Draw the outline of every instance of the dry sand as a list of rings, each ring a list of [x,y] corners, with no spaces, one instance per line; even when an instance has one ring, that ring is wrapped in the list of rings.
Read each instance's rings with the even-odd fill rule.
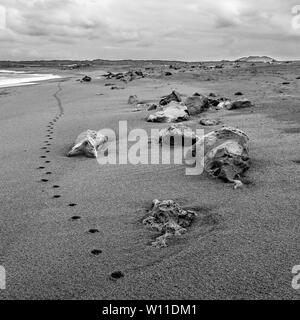
[[[300,263],[300,211],[299,186],[300,80],[295,80],[300,74],[300,64],[257,68],[256,74],[242,70],[195,72],[179,73],[171,77],[151,79],[147,78],[130,82],[124,90],[111,90],[103,84],[118,82],[98,80],[86,85],[76,82],[75,77],[62,82],[52,81],[32,86],[5,89],[6,95],[0,95],[1,160],[0,187],[0,265],[5,266],[7,274],[7,289],[0,292],[1,299],[299,299],[299,293],[291,287],[292,267]],[[118,128],[118,120],[129,120],[129,128],[164,128],[166,124],[153,124],[143,121],[150,112],[131,112],[132,107],[127,105],[128,96],[134,94],[143,99],[156,101],[173,89],[188,95],[198,92],[206,94],[212,92],[232,98],[235,92],[240,91],[257,105],[252,110],[217,112],[208,115],[222,120],[224,124],[240,128],[250,135],[252,166],[248,174],[252,184],[234,191],[232,186],[205,176],[186,176],[184,166],[176,165],[100,166],[95,160],[82,157],[69,159],[65,156],[78,134],[87,129]],[[173,240],[168,248],[161,249],[154,248],[148,245],[156,235],[141,224],[146,209],[154,198],[173,199],[186,206],[197,207],[205,217],[196,221],[186,234]],[[50,141],[47,136],[47,126],[62,110],[64,114],[55,124]],[[123,271],[125,277],[113,282],[108,276],[114,271]],[[58,90],[58,82],[62,88],[56,95],[62,101],[61,110],[54,95]],[[195,118],[185,124],[197,124],[200,118]],[[90,254],[94,249],[102,251],[98,256]],[[86,72],[94,78],[98,71]],[[89,233],[89,229],[98,229],[99,233]],[[291,85],[281,85],[287,78]],[[47,153],[45,140],[51,144]],[[72,216],[81,216],[73,222]],[[62,196],[54,200],[53,195]],[[205,81],[208,76],[212,81]]]

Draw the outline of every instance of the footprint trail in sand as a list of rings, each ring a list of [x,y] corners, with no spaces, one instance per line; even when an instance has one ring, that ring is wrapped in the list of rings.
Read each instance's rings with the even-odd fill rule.
[[[58,105],[59,112],[54,118],[50,120],[46,127],[46,139],[43,143],[45,144],[39,149],[43,151],[48,155],[52,153],[50,148],[54,140],[53,137],[55,126],[58,122],[65,114],[62,101],[59,95],[63,90],[61,83],[60,81],[57,86],[58,86],[58,90],[53,94],[53,96],[57,102],[57,107]],[[53,175],[53,172],[49,171],[45,165],[50,164],[51,162],[46,155],[41,155],[39,159],[44,159],[46,160],[43,165],[40,165],[37,169],[40,171],[47,170],[43,172],[43,176],[40,181],[45,184],[50,183],[49,179],[45,179],[44,176],[48,177]],[[93,256],[98,256],[102,254],[102,250],[95,249],[90,252]],[[61,194],[56,193],[52,195],[52,200],[57,200],[62,198]],[[75,215],[70,218],[71,221],[80,221],[83,217]],[[93,228],[88,231],[89,234],[95,234],[100,233],[98,229]],[[57,184],[55,184],[50,187],[53,190],[59,190],[61,186]],[[79,204],[70,202],[67,206],[70,208],[75,208]]]

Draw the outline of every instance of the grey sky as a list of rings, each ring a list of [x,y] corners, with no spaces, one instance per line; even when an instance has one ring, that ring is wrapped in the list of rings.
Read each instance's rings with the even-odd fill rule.
[[[292,27],[292,9],[295,5],[300,4],[300,0],[173,0],[0,0],[0,60],[45,59],[122,59],[126,58],[139,59],[173,59],[194,61],[199,60],[229,59],[247,55],[267,55],[281,59],[300,59],[300,29]]]

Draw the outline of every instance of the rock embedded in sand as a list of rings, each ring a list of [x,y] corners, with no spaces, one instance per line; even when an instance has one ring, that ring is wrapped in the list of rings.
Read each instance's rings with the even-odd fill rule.
[[[198,163],[202,163],[203,159],[201,159],[202,153],[197,156],[197,150],[204,150],[204,170],[213,177],[222,179],[225,181],[237,184],[237,182],[241,177],[250,167],[250,160],[248,148],[249,138],[244,132],[238,129],[229,127],[224,127],[218,130],[214,131],[207,134],[188,150],[185,156],[186,163],[189,164],[195,163],[195,159]]]
[[[224,101],[223,101],[218,104],[216,108],[216,110],[228,109],[227,108],[227,106],[229,106],[231,102],[228,100]]]
[[[205,111],[210,107],[208,98],[202,95],[198,96],[195,96],[189,97],[185,100],[184,104],[185,104],[188,110],[190,115],[196,115],[201,113]]]
[[[157,109],[159,107],[155,104],[150,104],[148,107],[147,111],[152,111]]]
[[[239,100],[233,101],[227,104],[226,104],[225,108],[228,110],[242,109],[245,108],[253,107],[253,105],[251,101],[246,99],[242,100]]]
[[[189,119],[189,115],[187,107],[182,104],[174,102],[172,102],[166,106],[162,111],[159,111],[154,114],[149,116],[147,120],[149,122],[154,122],[167,123],[185,121]]]
[[[138,104],[139,100],[137,96],[138,95],[133,95],[131,96],[130,96],[128,100],[128,104],[131,105]]]
[[[92,80],[92,78],[88,76],[84,76],[81,80],[81,82],[91,82]]]
[[[149,103],[138,103],[134,109],[133,108],[132,112],[147,111],[152,111],[157,109],[158,108],[157,105]]]
[[[189,210],[185,210],[181,208],[179,204],[172,200],[167,200],[161,201],[156,199],[153,202],[151,210],[149,211],[149,215],[143,222],[144,225],[162,233],[152,244],[155,247],[167,247],[167,240],[175,236],[181,235],[187,231],[186,228],[190,227],[197,215],[194,211]]]
[[[108,138],[99,132],[91,130],[88,130],[80,134],[76,140],[75,145],[69,153],[68,152],[68,157],[76,156],[77,155],[82,154],[88,157],[95,158],[97,157],[97,152],[100,147],[104,149],[108,140]]]
[[[196,135],[191,128],[188,127],[181,124],[176,124],[167,128],[160,130],[159,137],[159,144],[163,145],[174,146],[185,146],[183,145],[191,146],[196,143],[199,139]]]
[[[173,101],[177,102],[181,102],[182,100],[181,96],[178,92],[174,91],[169,95],[164,97],[159,103],[161,106],[165,106],[169,104],[169,103]]]
[[[215,126],[220,124],[221,122],[220,120],[216,119],[201,119],[199,123],[204,126]]]
[[[125,88],[126,87],[114,86],[110,88],[112,89],[110,90],[124,90]]]

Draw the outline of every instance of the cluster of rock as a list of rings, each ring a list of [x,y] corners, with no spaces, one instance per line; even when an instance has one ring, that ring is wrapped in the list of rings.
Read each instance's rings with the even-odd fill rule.
[[[158,110],[155,114],[149,116],[147,122],[178,122],[188,120],[190,116],[198,115],[202,113],[211,109],[221,110],[222,109],[232,110],[236,109],[252,107],[252,102],[246,99],[231,101],[227,99],[222,97],[218,97],[213,94],[211,94],[208,96],[196,93],[192,97],[187,97],[184,101],[179,93],[174,90],[171,94],[164,97],[160,100]]]
[[[129,97],[128,102],[129,105],[133,105],[135,107],[132,111],[132,112],[145,111],[143,110],[152,111],[157,109],[157,105],[153,103],[149,103],[141,102],[140,101],[136,95],[133,95]]]
[[[181,208],[179,204],[172,200],[161,201],[157,199],[153,201],[151,210],[149,212],[150,215],[145,219],[144,218],[143,224],[158,232],[163,233],[151,244],[155,247],[167,247],[167,240],[175,236],[181,235],[186,232],[188,227],[192,224],[197,215],[194,211],[189,210],[185,210]]]
[[[109,80],[109,79],[113,79],[126,82],[126,83],[137,79],[144,78],[145,76],[142,71],[138,70],[134,70],[136,71],[132,71],[116,73],[108,72],[107,74],[103,75],[103,77]]]

